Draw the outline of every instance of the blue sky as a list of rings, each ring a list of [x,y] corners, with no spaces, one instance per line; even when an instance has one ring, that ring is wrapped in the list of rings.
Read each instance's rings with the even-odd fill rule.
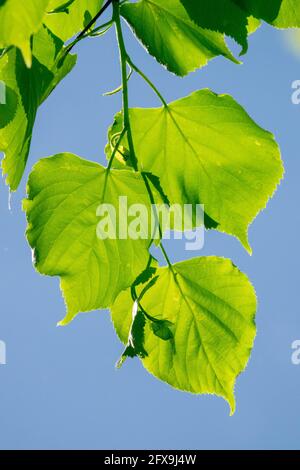
[[[205,68],[183,79],[170,75],[127,36],[129,49],[136,63],[141,64],[168,100],[173,100],[206,86],[219,93],[230,93],[261,126],[273,132],[281,146],[286,172],[285,180],[265,211],[256,220],[249,231],[254,256],[249,256],[236,240],[216,232],[206,233],[205,248],[198,254],[230,257],[250,277],[256,288],[259,300],[257,319],[258,332],[253,353],[246,372],[238,378],[236,386],[237,412],[230,418],[228,406],[221,398],[209,396],[194,396],[176,391],[150,376],[137,360],[130,360],[117,372],[114,367],[122,348],[112,328],[108,311],[80,315],[69,327],[57,328],[56,324],[64,315],[64,306],[57,279],[39,276],[31,265],[31,253],[24,237],[25,217],[21,210],[21,201],[25,193],[25,177],[18,192],[12,196],[12,210],[8,211],[8,189],[2,184],[0,188],[0,291],[0,338],[7,344],[7,365],[0,368],[0,449],[7,449],[115,449],[286,449],[299,448],[300,434],[298,419],[300,411],[300,367],[291,363],[291,343],[300,338],[299,280],[298,267],[299,263],[298,244],[300,221],[298,206],[300,191],[298,180],[300,172],[299,147],[300,107],[291,103],[292,82],[300,78],[299,61],[288,49],[282,33],[265,26],[250,38],[250,47],[242,65],[238,66],[221,58],[213,61]],[[78,47],[78,65],[41,108],[35,128],[29,166],[42,157],[64,151],[69,151],[91,160],[103,162],[107,128],[121,105],[121,96],[103,97],[102,93],[115,88],[121,82],[113,29],[103,38],[87,41]],[[155,106],[159,104],[156,97],[139,78],[134,76],[130,82],[130,102],[132,106]],[[184,250],[183,242],[169,241],[167,246],[171,259],[177,261],[192,256]]]

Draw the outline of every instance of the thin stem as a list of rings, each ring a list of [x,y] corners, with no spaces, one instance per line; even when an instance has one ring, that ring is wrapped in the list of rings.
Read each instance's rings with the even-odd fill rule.
[[[105,4],[103,6],[99,11],[91,20],[86,26],[78,35],[75,39],[66,49],[68,53],[70,52],[77,43],[79,41],[83,38],[84,38],[86,34],[90,29],[113,2],[113,0],[107,0]]]
[[[158,95],[166,107],[168,106],[165,100],[152,83],[135,64],[134,65],[127,53],[124,41],[120,15],[120,5],[118,0],[113,0],[113,19],[115,23],[120,54],[121,70],[122,76],[123,98],[123,110],[124,128],[126,129],[129,148],[132,164],[135,171],[138,171],[138,163],[135,152],[131,126],[129,108],[128,82],[127,75],[127,64],[131,66],[135,70],[142,76]],[[154,196],[146,175],[142,172],[142,176],[148,193],[151,204],[156,208]],[[176,274],[164,247],[163,247],[161,240],[159,245],[167,263],[176,281]],[[162,238],[162,231],[157,212],[155,209],[155,214],[158,219],[159,237]]]
[[[127,55],[127,62],[133,70],[135,70],[145,81],[152,89],[156,94],[161,101],[163,105],[167,108],[168,108],[168,105],[166,101],[162,95],[158,90],[151,80],[146,76],[144,72],[143,72],[132,62],[131,58]]]
[[[113,0],[113,18],[115,22],[116,28],[117,37],[119,46],[121,67],[122,80],[123,96],[123,112],[124,126],[127,130],[127,134],[130,156],[133,167],[135,171],[138,171],[137,159],[136,157],[133,140],[130,120],[129,111],[128,83],[127,74],[127,54],[124,41],[121,23],[120,12],[120,8],[119,4],[117,0]]]
[[[97,37],[103,35],[109,30],[113,23],[113,20],[109,20],[109,21],[101,25],[92,31],[91,32],[87,32],[83,35],[74,39],[70,44],[65,47],[64,52],[64,57],[69,53],[70,53],[77,43],[84,39],[88,37]]]

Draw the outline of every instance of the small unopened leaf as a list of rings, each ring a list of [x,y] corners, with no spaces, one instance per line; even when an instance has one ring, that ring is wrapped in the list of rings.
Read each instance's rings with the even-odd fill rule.
[[[138,310],[138,306],[137,302],[135,302],[132,309],[132,322],[129,333],[128,341],[124,351],[121,357],[117,363],[117,367],[120,368],[128,357],[133,358],[135,357],[144,358],[148,355],[144,347],[145,336],[144,332],[146,321],[144,314]]]
[[[166,341],[173,339],[174,336],[171,328],[174,324],[167,320],[157,320],[156,322],[152,321],[151,326],[153,333],[158,337]]]

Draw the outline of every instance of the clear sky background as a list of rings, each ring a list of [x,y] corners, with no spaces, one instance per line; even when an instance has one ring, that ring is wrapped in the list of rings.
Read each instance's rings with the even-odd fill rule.
[[[300,367],[291,363],[291,343],[300,337],[299,274],[299,238],[300,218],[298,204],[300,192],[299,178],[300,170],[299,140],[300,132],[300,107],[291,103],[291,83],[300,78],[300,62],[287,48],[282,32],[264,26],[250,40],[250,48],[243,65],[238,66],[220,58],[213,61],[205,68],[182,80],[169,74],[128,37],[129,48],[136,63],[141,64],[169,101],[206,86],[219,93],[230,93],[262,127],[274,132],[281,146],[286,169],[286,177],[278,192],[250,229],[250,239],[254,253],[251,258],[236,240],[216,232],[206,233],[205,246],[200,255],[217,255],[229,257],[249,276],[256,288],[259,300],[257,319],[258,332],[253,353],[246,372],[239,377],[236,386],[237,412],[229,418],[229,407],[223,399],[211,396],[195,396],[176,391],[148,374],[137,359],[128,361],[121,370],[115,371],[114,365],[122,350],[106,311],[79,315],[69,327],[59,328],[55,325],[64,315],[64,304],[59,290],[58,279],[39,276],[32,267],[30,250],[24,237],[25,217],[21,210],[21,201],[25,193],[25,177],[18,192],[12,196],[12,210],[8,211],[8,189],[0,184],[0,338],[7,343],[7,366],[0,366],[0,449],[200,449],[300,449]],[[79,55],[77,68],[69,75],[40,110],[35,128],[29,166],[42,157],[64,151],[70,151],[88,159],[103,162],[107,128],[121,105],[121,96],[102,97],[102,93],[118,86],[120,82],[118,55],[115,48],[115,35],[113,29],[104,38],[88,40],[77,48]],[[155,106],[159,104],[156,97],[137,76],[130,80],[130,98],[132,106]],[[183,242],[167,242],[171,260],[176,261],[195,255],[184,250]]]

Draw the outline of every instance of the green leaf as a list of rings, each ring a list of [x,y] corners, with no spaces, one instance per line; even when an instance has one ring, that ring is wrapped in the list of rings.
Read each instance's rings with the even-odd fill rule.
[[[247,14],[263,20],[277,27],[281,28],[300,27],[300,5],[299,0],[234,0],[237,4],[246,11]]]
[[[148,249],[151,237],[143,239],[120,238],[119,233],[120,223],[125,224],[126,220],[118,221],[122,214],[118,209],[120,196],[126,195],[128,207],[133,204],[139,203],[150,209],[150,205],[141,176],[131,171],[112,170],[108,172],[100,165],[69,154],[61,154],[41,160],[35,165],[28,182],[28,199],[24,203],[28,221],[27,238],[34,252],[35,266],[40,273],[52,276],[60,276],[62,291],[67,305],[67,314],[61,324],[67,324],[80,312],[85,312],[110,306],[120,291],[130,286],[141,272],[146,268],[149,257]],[[105,239],[99,237],[99,222],[103,221],[104,213],[100,214],[96,211],[101,204],[111,204],[116,210],[116,238],[109,237]],[[106,216],[107,224],[115,221]]]
[[[200,27],[225,34],[232,37],[234,39],[242,46],[242,53],[246,53],[248,46],[247,42],[248,30],[248,20],[244,10],[236,4],[235,0],[212,0],[206,1],[184,0],[180,0],[187,11],[191,19]]]
[[[277,17],[283,0],[234,0],[248,15],[252,15],[256,18],[261,19],[267,22],[271,23]]]
[[[144,333],[144,347],[148,355],[142,361],[146,369],[158,378],[178,389],[199,394],[216,394],[226,399],[229,403],[233,414],[235,407],[234,386],[237,376],[245,369],[252,349],[256,331],[255,326],[256,299],[255,292],[247,277],[236,268],[230,260],[214,257],[204,257],[178,263],[173,266],[175,277],[169,268],[160,268],[157,272],[159,278],[152,288],[147,291],[142,300],[143,307],[150,315],[172,323],[173,339],[165,341],[153,333],[151,322],[146,322]],[[112,308],[112,317],[118,336],[126,344],[130,327],[132,302],[129,291],[120,294]]]
[[[43,19],[50,0],[28,0],[24,1],[16,0],[2,0],[0,3],[0,22],[1,26],[0,33],[0,48],[4,48],[10,46],[17,46],[22,52],[25,63],[29,68],[31,65],[31,54],[30,39],[33,34],[38,32],[42,25]]]
[[[272,22],[273,25],[279,28],[283,28],[300,27],[300,5],[299,0],[282,0],[279,12],[276,18]]]
[[[207,1],[181,0],[189,15],[199,26],[223,33],[234,38],[243,48],[242,53],[246,52],[247,48],[247,35],[256,30],[261,19],[277,27],[281,28],[300,27],[300,4],[299,0],[211,0]]]
[[[108,135],[108,142],[105,148],[105,153],[108,160],[111,158],[112,153],[124,126],[122,112],[118,112],[115,116],[113,123],[109,128]],[[120,150],[116,152],[114,161],[113,162],[113,167],[119,169],[129,168],[133,169],[130,160],[130,154],[128,148],[128,141],[126,135],[125,135],[119,148]],[[165,204],[167,208],[171,204],[161,185],[160,179],[154,174],[143,171],[144,175],[151,181],[151,188],[154,193],[155,199],[157,204]],[[219,225],[204,212],[204,224],[207,229],[214,229]],[[172,222],[170,226],[165,226],[164,229],[174,229]],[[182,226],[178,227],[180,231]]]
[[[257,30],[261,25],[261,21],[258,19],[252,16],[249,16],[248,19],[248,27],[247,25],[248,34],[250,35],[257,31]]]
[[[60,7],[65,6],[66,1],[60,0],[51,0],[48,10],[52,12],[46,16],[45,23],[50,30],[58,37],[64,41],[66,41],[82,30],[97,13],[100,9],[103,3],[103,0],[76,0],[68,4],[67,11],[59,11]],[[52,10],[57,11],[55,14]]]
[[[6,85],[1,81],[0,85],[1,87],[0,111],[0,136],[1,134],[1,128],[5,127],[13,120],[15,116],[17,111],[18,101],[18,97],[16,93],[13,89]],[[0,64],[1,66],[1,61]]]
[[[223,35],[217,32],[207,30],[198,26],[192,21],[179,0],[141,0],[136,3],[126,3],[121,6],[121,13],[133,29],[136,35],[146,47],[150,54],[154,56],[161,64],[165,65],[168,69],[178,75],[183,76],[194,70],[207,64],[210,59],[219,55],[222,55],[231,60],[237,62],[226,45]]]
[[[33,61],[30,70],[25,66],[20,52],[15,48],[10,49],[0,60],[0,79],[6,86],[6,104],[0,104],[0,150],[6,153],[2,164],[3,174],[7,176],[6,182],[12,190],[16,190],[22,177],[27,162],[35,119],[38,108],[56,86],[72,69],[76,61],[76,56],[67,55],[62,63],[58,64],[63,48],[63,43],[45,28],[42,28],[33,40]]]
[[[134,143],[139,164],[141,169],[152,173],[160,178],[160,182],[171,204],[204,204],[205,213],[219,230],[235,236],[250,250],[247,233],[249,225],[260,211],[266,206],[268,200],[273,194],[283,174],[283,168],[279,149],[272,135],[259,127],[229,95],[217,95],[208,90],[201,90],[172,103],[167,107],[148,109],[131,109],[130,113]]]

